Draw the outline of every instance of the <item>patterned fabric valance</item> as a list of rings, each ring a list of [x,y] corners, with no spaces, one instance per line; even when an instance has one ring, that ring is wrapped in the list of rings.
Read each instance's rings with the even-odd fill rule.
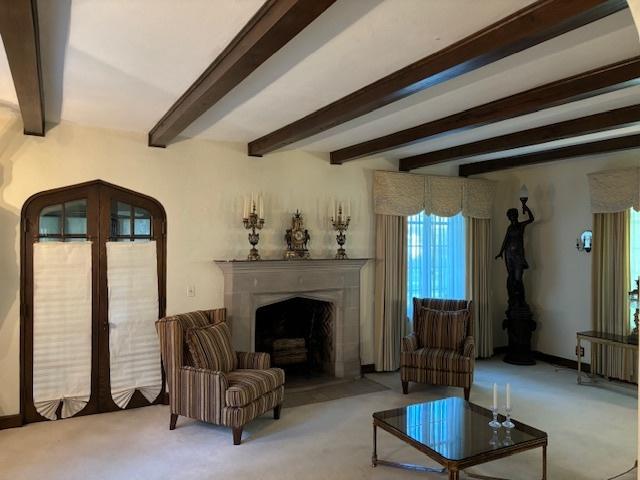
[[[610,213],[623,211],[633,207],[636,211],[640,211],[640,167],[622,169],[599,172],[588,174],[588,178],[591,196],[591,205],[592,213]]]
[[[407,216],[416,214],[423,210],[428,214],[449,217],[462,211],[463,215],[475,218],[491,218],[493,201],[495,193],[495,186],[494,182],[481,179],[471,179],[459,177],[435,176],[382,171],[375,171],[374,176],[374,208],[376,214]]]

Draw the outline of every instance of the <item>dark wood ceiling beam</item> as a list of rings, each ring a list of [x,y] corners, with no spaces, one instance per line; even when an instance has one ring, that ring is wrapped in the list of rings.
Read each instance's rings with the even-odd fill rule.
[[[627,7],[625,0],[540,0],[445,48],[352,93],[294,122],[249,143],[248,149],[249,155],[260,156],[359,117],[405,97],[469,72],[621,10]]]
[[[459,166],[459,175],[464,177],[528,165],[536,164],[578,157],[623,150],[640,148],[640,134],[632,135],[596,141],[537,152],[480,162],[465,164]]]
[[[37,9],[37,0],[0,0],[0,32],[11,72],[23,122],[24,133],[28,135],[44,136],[45,132],[44,101],[41,65]]]
[[[640,56],[553,82],[472,108],[459,113],[338,150],[331,152],[331,162],[338,164],[354,159],[402,147],[433,138],[532,113],[548,108],[599,95],[605,93],[640,84]]]
[[[248,76],[265,61],[286,44],[335,2],[335,0],[267,0],[259,10],[225,49],[176,102],[150,131],[148,135],[149,146],[164,147],[179,134]]]
[[[634,105],[600,113],[504,135],[457,146],[404,158],[399,161],[399,171],[409,171],[414,169],[467,157],[495,153],[517,148],[525,147],[568,138],[583,135],[640,124],[640,105]]]

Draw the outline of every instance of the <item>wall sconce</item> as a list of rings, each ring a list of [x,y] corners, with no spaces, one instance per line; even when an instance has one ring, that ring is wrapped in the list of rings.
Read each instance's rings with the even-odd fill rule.
[[[584,251],[588,253],[592,250],[592,230],[584,230],[578,239],[577,238],[576,247],[578,251]]]

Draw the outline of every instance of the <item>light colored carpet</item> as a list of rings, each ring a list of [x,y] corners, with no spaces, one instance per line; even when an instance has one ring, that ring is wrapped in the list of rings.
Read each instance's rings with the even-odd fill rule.
[[[358,378],[360,379],[333,382],[329,382],[308,388],[300,387],[291,389],[287,387],[285,389],[285,398],[283,407],[288,408],[340,399],[353,396],[367,394],[386,390],[389,388],[383,384],[366,378]]]
[[[409,395],[401,395],[398,374],[373,374],[368,377],[389,386],[389,390],[285,409],[277,422],[268,413],[246,427],[242,446],[232,446],[228,429],[180,418],[176,431],[168,431],[168,407],[162,406],[34,424],[21,428],[0,431],[0,479],[109,479],[297,479],[444,479],[442,475],[409,472],[381,466],[374,469],[370,465],[372,412],[450,395],[461,395],[461,390],[413,385]],[[515,418],[549,432],[549,479],[606,479],[627,470],[636,459],[637,399],[633,390],[578,386],[573,372],[542,364],[532,367],[517,367],[494,360],[479,362],[470,400],[485,406],[489,405],[491,382],[511,382]],[[541,453],[539,449],[473,468],[474,473],[512,479],[540,479]],[[436,466],[431,461],[385,432],[380,432],[378,457]]]

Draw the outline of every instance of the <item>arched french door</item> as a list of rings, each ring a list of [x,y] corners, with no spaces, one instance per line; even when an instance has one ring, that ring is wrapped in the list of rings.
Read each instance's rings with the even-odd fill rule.
[[[166,214],[161,204],[153,198],[98,180],[81,184],[38,193],[27,200],[22,211],[21,238],[21,409],[24,423],[73,415],[83,415],[137,407],[163,402],[165,395],[163,374],[159,393],[143,394],[144,389],[137,389],[118,405],[111,387],[113,354],[110,350],[110,339],[119,338],[120,343],[115,350],[124,352],[118,374],[127,369],[126,358],[136,359],[135,336],[140,329],[135,327],[135,316],[129,315],[129,324],[118,324],[109,316],[110,303],[114,312],[114,284],[118,281],[131,289],[144,282],[154,295],[152,309],[161,317],[165,315],[166,299]],[[35,373],[36,380],[41,383],[44,370],[54,368],[55,376],[68,369],[70,377],[82,377],[82,381],[71,378],[69,389],[83,390],[83,402],[73,409],[72,402],[51,403],[48,412],[44,413],[42,404],[34,401],[34,316],[36,320],[36,364],[45,366]],[[113,259],[124,258],[120,263],[135,264],[138,254],[147,256],[143,280],[114,277]],[[142,349],[155,349],[147,321],[144,327],[148,340]],[[75,344],[81,336],[74,329],[86,331],[85,341],[79,349]],[[131,302],[131,295],[119,303],[119,311],[125,311]],[[91,367],[76,364],[84,354]],[[69,305],[64,305],[65,298],[55,299],[56,292],[69,299]],[[57,338],[69,344],[64,346],[51,343]],[[120,268],[121,276],[129,276],[129,270]],[[76,375],[78,369],[83,370],[86,378]],[[77,307],[73,302],[77,295],[80,302]],[[154,370],[154,363],[142,369]],[[91,326],[82,325],[84,317]],[[75,294],[85,288],[85,295]],[[159,362],[156,371],[162,372]],[[47,260],[51,265],[41,266]],[[53,319],[49,324],[47,314]],[[34,305],[34,294],[38,303]],[[132,304],[131,308],[142,308]]]

